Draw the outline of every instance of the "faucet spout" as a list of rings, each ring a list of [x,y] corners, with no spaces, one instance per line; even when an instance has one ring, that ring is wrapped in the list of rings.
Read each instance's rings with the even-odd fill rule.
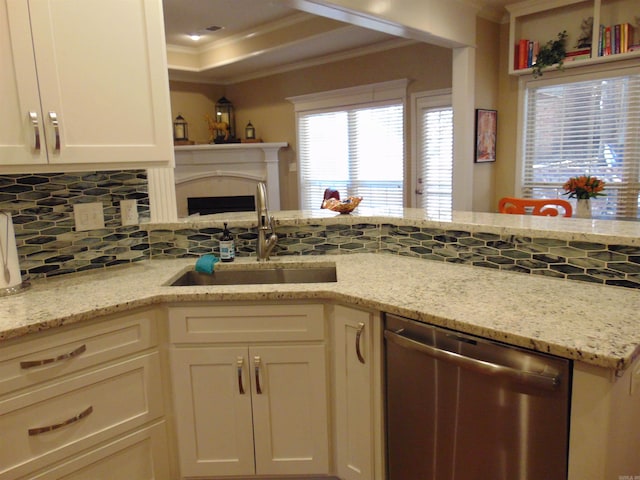
[[[264,182],[259,182],[257,186],[256,201],[256,206],[258,222],[257,261],[264,261],[269,260],[270,254],[277,242],[277,236],[275,232],[275,223],[274,218],[269,215],[267,203],[266,186]],[[272,232],[267,236],[268,230]]]

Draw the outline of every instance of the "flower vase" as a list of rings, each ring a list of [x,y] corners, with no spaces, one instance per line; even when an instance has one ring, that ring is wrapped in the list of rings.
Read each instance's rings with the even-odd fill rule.
[[[577,205],[575,215],[578,218],[586,218],[590,219],[592,216],[591,207],[591,203],[589,198],[584,199],[577,199]]]

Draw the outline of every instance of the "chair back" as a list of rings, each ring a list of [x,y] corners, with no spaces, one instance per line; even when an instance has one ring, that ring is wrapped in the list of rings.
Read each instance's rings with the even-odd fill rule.
[[[498,209],[500,213],[515,214],[527,214],[541,216],[557,216],[561,214],[565,217],[572,217],[572,205],[568,201],[561,199],[530,199],[510,197],[503,197],[499,202]]]

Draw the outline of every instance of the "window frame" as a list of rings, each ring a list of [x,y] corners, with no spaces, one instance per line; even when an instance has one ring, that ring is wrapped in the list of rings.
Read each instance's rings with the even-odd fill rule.
[[[342,110],[347,110],[396,104],[401,105],[403,109],[403,141],[405,146],[403,150],[403,206],[407,203],[406,189],[407,183],[407,157],[406,152],[407,130],[407,93],[408,79],[395,80],[309,94],[286,98],[294,105],[295,117],[296,145],[301,145],[299,122],[301,116],[316,113],[321,113]],[[301,177],[300,159],[296,158],[296,169],[298,173],[298,190],[301,185]],[[298,191],[298,207],[302,209],[302,196]]]
[[[525,153],[525,134],[527,113],[526,98],[527,89],[531,87],[559,85],[584,81],[592,81],[615,76],[640,75],[640,67],[637,62],[617,60],[619,63],[610,63],[586,66],[565,71],[545,71],[543,76],[536,78],[529,75],[519,77],[518,92],[517,130],[516,141],[515,196],[523,197],[523,184]]]

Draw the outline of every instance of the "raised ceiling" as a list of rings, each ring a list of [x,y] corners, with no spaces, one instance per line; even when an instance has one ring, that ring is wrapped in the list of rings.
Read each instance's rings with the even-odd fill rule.
[[[289,7],[287,0],[163,0],[169,71],[171,79],[226,84],[341,58],[346,58],[372,51],[393,48],[410,42],[391,35],[299,11]],[[504,16],[504,6],[518,0],[463,0],[478,8],[483,16],[497,21]],[[201,39],[195,42],[188,36],[193,33],[201,34]],[[209,31],[209,27],[223,27],[216,31]]]

